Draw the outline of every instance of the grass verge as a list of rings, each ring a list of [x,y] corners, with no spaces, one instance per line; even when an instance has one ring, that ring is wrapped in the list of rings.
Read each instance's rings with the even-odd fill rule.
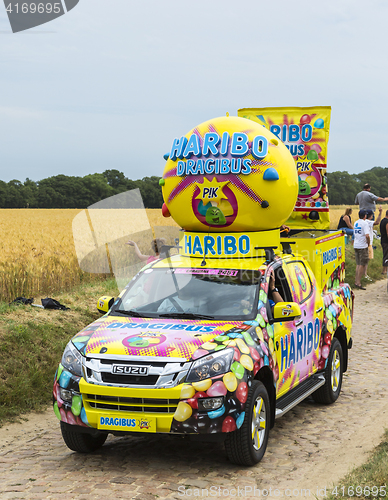
[[[388,495],[387,491],[388,475],[388,430],[386,429],[383,441],[374,450],[371,456],[367,462],[361,466],[356,468],[343,479],[337,487],[330,489],[328,496],[328,500],[335,500],[339,498],[352,498],[369,499],[386,498]]]
[[[80,285],[69,292],[55,295],[56,300],[69,307],[70,311],[47,310],[30,306],[10,306],[5,303],[0,303],[0,426],[20,415],[29,411],[44,409],[51,400],[52,384],[54,375],[66,344],[77,332],[100,316],[96,308],[97,298],[103,295],[117,296],[118,292],[115,281],[111,279],[102,282]]]

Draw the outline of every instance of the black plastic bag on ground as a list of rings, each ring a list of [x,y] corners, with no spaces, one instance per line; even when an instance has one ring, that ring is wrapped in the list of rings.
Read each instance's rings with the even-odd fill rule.
[[[50,298],[46,297],[48,298],[42,299],[41,300],[42,304],[45,309],[54,309],[65,310],[69,310],[70,308],[63,305],[58,302],[57,300]]]
[[[22,297],[17,297],[10,303],[9,304],[9,305],[13,304],[18,305],[29,305],[33,303],[34,298],[26,299],[28,298]]]

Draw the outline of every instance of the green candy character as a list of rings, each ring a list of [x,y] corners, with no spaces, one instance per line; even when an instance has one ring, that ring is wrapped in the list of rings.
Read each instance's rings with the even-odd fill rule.
[[[300,180],[299,181],[299,194],[302,195],[309,195],[311,194],[311,190],[310,186],[306,181]]]
[[[226,224],[226,220],[224,215],[222,211],[217,207],[209,207],[206,213],[206,221],[208,224],[217,225],[222,225]]]

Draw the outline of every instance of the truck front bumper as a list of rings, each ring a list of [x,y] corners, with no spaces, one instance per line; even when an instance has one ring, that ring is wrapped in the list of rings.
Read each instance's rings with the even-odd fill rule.
[[[80,390],[87,418],[89,425],[100,430],[117,431],[147,432],[170,433],[172,420],[180,399],[182,384],[170,389],[153,389],[101,386],[87,383],[83,378],[80,382]]]

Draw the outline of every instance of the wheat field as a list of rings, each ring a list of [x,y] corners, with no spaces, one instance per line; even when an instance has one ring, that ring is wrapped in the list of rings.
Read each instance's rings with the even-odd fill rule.
[[[79,265],[73,237],[73,219],[84,211],[77,209],[0,209],[0,250],[1,254],[0,269],[0,300],[9,302],[19,296],[30,298],[35,296],[46,295],[52,296],[56,291],[67,290],[80,283],[102,278],[101,274],[90,273],[87,265]],[[147,218],[145,223],[144,214],[136,214],[136,210],[120,222],[112,222],[111,226],[115,242],[108,244],[111,258],[110,267],[98,270],[106,273],[112,271],[112,263],[116,262],[116,268],[124,262],[129,266],[139,264],[133,248],[124,243],[130,238],[137,242],[142,253],[146,255],[152,255],[150,244],[153,237],[165,237],[168,244],[173,244],[178,234],[179,228],[172,218],[163,218],[160,209],[146,209]],[[346,206],[335,206],[330,208],[331,214],[331,230],[336,228],[340,215],[344,213]],[[353,221],[357,216],[358,207],[353,207]],[[121,227],[115,236],[114,224]],[[103,238],[108,239],[108,235],[104,233]],[[105,246],[99,248],[105,253]]]
[[[0,300],[9,302],[20,296],[29,298],[34,296],[51,295],[61,290],[68,290],[76,284],[100,279],[101,275],[85,272],[80,267],[75,248],[72,226],[73,220],[83,210],[73,209],[0,209],[0,253],[1,257],[0,266]],[[143,254],[151,254],[150,244],[153,237],[168,237],[169,233],[175,235],[179,229],[171,218],[165,219],[162,215],[160,210],[146,210],[149,223],[147,232],[143,230],[140,234],[136,232],[136,217],[132,216],[127,222],[128,229],[127,236],[122,238],[121,244],[129,263],[137,261],[133,248],[123,244],[126,240],[135,238]]]

